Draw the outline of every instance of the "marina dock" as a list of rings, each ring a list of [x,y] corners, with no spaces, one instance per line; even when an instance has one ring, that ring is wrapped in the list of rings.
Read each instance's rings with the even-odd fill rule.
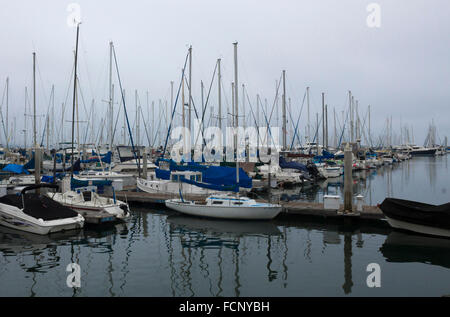
[[[342,204],[339,211],[325,209],[323,203],[298,201],[280,201],[279,203],[284,207],[281,215],[301,218],[305,216],[309,217],[332,218],[343,218],[352,217],[352,219],[358,219],[384,222],[384,216],[381,210],[376,206],[363,206],[361,213],[354,210],[353,214],[345,214],[340,211],[345,208]],[[179,197],[179,195],[166,193],[152,193],[132,191],[119,191],[115,193],[117,199],[133,204],[141,204],[164,205],[165,200]],[[182,196],[186,200],[202,200],[206,198],[206,195],[200,195],[186,194]],[[258,201],[262,201],[264,200],[256,199]]]

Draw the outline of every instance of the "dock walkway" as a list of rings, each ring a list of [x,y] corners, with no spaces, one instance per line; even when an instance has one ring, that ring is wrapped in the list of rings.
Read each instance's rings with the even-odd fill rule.
[[[339,211],[333,210],[326,210],[323,203],[296,201],[284,202],[280,200],[280,203],[283,207],[283,214],[291,216],[309,216],[329,218],[335,218],[350,217],[368,220],[383,220],[384,216],[381,210],[376,206],[363,206],[363,210],[359,213],[355,211],[352,215],[346,215]],[[119,191],[115,193],[117,199],[131,203],[158,204],[164,205],[165,200],[179,197],[179,195],[167,193],[151,193],[131,191]],[[207,197],[204,195],[183,194],[184,200],[201,200]],[[342,204],[340,210],[344,209]]]

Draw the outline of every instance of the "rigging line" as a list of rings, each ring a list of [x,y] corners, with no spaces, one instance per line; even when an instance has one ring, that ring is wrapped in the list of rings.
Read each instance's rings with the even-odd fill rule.
[[[160,133],[160,129],[162,120],[158,120],[159,122],[158,121],[158,126],[155,134],[153,142],[151,146],[152,147],[154,146],[158,137]],[[161,119],[161,114],[160,117]]]
[[[88,65],[87,64],[87,58],[83,58],[84,64],[86,69],[88,84],[89,82],[89,87],[91,91],[91,95],[92,97],[94,96],[94,92],[92,83],[90,74]],[[80,44],[81,48],[83,48],[85,47],[84,42],[83,35],[81,35],[80,38]],[[87,50],[82,50],[85,56],[87,56]]]
[[[295,128],[294,132],[294,136],[293,136],[291,145],[290,149],[292,150],[295,140],[295,136],[297,135],[297,138],[299,142],[299,146],[302,146],[302,143],[300,137],[298,132],[297,134],[298,129],[298,127],[300,120],[302,112],[303,109],[306,96],[306,91],[305,91],[302,103],[302,106],[300,112]]]
[[[248,94],[248,90],[246,86],[245,91],[246,95],[248,103],[249,103],[250,108],[254,121],[257,131],[258,138],[262,145],[263,141],[259,132],[259,125],[257,123],[256,117],[253,111],[252,103],[251,102]]]
[[[148,133],[146,121],[144,119],[144,115],[142,109],[142,107],[140,107],[141,114],[143,118],[143,121],[146,134],[149,145],[150,147],[150,142],[149,133]]]
[[[123,94],[123,90],[120,76],[118,68],[117,60],[116,56],[115,49],[114,45],[112,45],[114,58],[115,62],[116,70],[120,87],[120,88],[124,110],[125,115],[129,132],[131,142],[133,151],[133,154],[136,161],[136,164],[138,168],[138,171],[140,168],[139,163],[136,155],[134,143],[132,135],[131,130],[129,123],[128,116],[126,109],[125,99]],[[110,146],[112,147],[112,143]]]
[[[92,118],[91,117],[93,113],[94,106],[94,102],[95,102],[93,98],[91,106],[91,110],[88,115],[88,118],[87,122],[89,123],[91,119],[92,120],[94,119]],[[89,130],[90,125],[88,124],[87,127],[85,134],[85,135],[83,143],[86,143],[87,137]]]
[[[166,138],[163,152],[161,156],[162,157],[164,157],[167,146],[168,139],[170,134],[171,126],[172,128],[173,118],[176,110],[176,106],[178,101],[179,95],[183,81],[184,76],[185,72],[186,65],[188,60],[189,52],[186,56],[185,62],[182,70],[182,74],[181,79],[178,90],[175,102],[175,104],[173,107],[171,121],[168,129]]]
[[[72,79],[73,77],[74,67],[75,67],[73,63],[72,65],[72,69],[69,81],[69,84],[67,90],[66,96],[62,109],[61,115],[65,113],[65,108],[67,104],[68,99],[70,91]],[[63,130],[64,124],[65,123],[61,122],[60,128],[58,132],[58,138],[59,140],[59,136],[62,134]],[[65,141],[63,140],[62,140],[63,142]],[[30,106],[31,108],[31,105]]]
[[[279,91],[280,83],[281,85],[282,73],[280,76],[280,81],[279,79],[278,84],[275,97],[274,100],[271,112],[269,120],[269,124],[271,122],[273,113],[275,108],[276,102],[278,101]]]
[[[45,121],[46,123],[48,119],[49,121],[49,114],[51,103],[52,96],[54,99],[54,87],[53,85],[51,92],[48,106],[46,115],[45,116]],[[42,137],[40,145],[42,148],[44,140],[44,136],[48,133],[47,128],[47,124],[44,123],[44,129],[42,135]]]
[[[6,83],[5,86],[2,99],[2,104],[0,106],[0,112],[2,125],[5,137],[5,144],[7,141],[7,134],[5,126],[2,111],[3,113],[2,109],[5,96],[6,92]]]
[[[212,77],[206,101],[204,105],[202,106],[204,107],[202,110],[202,116],[201,125],[196,137],[194,144],[194,148],[196,147],[198,139],[199,136],[201,131],[203,131],[204,125],[204,117],[207,107],[213,82],[214,82],[215,75],[217,68],[217,62],[216,62]],[[206,141],[205,141],[203,133],[202,134],[203,141],[202,144],[205,145],[206,145]]]

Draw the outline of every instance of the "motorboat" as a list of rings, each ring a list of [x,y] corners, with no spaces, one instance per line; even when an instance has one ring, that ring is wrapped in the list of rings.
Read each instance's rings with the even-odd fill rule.
[[[104,197],[101,196],[92,189],[90,191],[79,187],[76,191],[72,190],[62,193],[47,193],[48,197],[62,205],[72,209],[82,215],[87,212],[97,212],[110,214],[114,219],[112,220],[124,220],[130,217],[130,213],[128,204],[114,198]]]
[[[253,199],[246,197],[240,197],[237,195],[212,195],[201,201],[185,201],[182,196],[178,199],[165,200],[165,205],[171,209],[188,215],[212,218],[229,219],[263,220],[267,220],[275,218],[282,211],[282,206],[278,204],[265,203],[257,202]]]
[[[32,233],[44,235],[51,233],[76,229],[84,227],[84,218],[73,210],[47,197],[49,196],[36,193],[26,193],[29,191],[44,188],[52,188],[57,189],[58,185],[48,184],[39,184],[25,187],[21,192],[20,195],[12,194],[0,197],[0,224],[7,227]]]
[[[438,236],[450,237],[450,203],[437,206],[413,201],[391,198],[386,198],[379,207],[385,215],[388,222],[393,228],[402,229],[419,233]]]

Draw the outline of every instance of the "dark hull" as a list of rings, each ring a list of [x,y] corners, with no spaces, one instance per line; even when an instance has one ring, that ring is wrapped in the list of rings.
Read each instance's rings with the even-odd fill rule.
[[[380,208],[387,218],[396,220],[403,223],[407,223],[415,225],[424,226],[446,230],[450,230],[450,203],[437,206],[412,201],[390,198],[386,198],[380,206]]]
[[[429,149],[425,150],[412,151],[409,153],[413,156],[434,156],[436,152],[436,149]]]

